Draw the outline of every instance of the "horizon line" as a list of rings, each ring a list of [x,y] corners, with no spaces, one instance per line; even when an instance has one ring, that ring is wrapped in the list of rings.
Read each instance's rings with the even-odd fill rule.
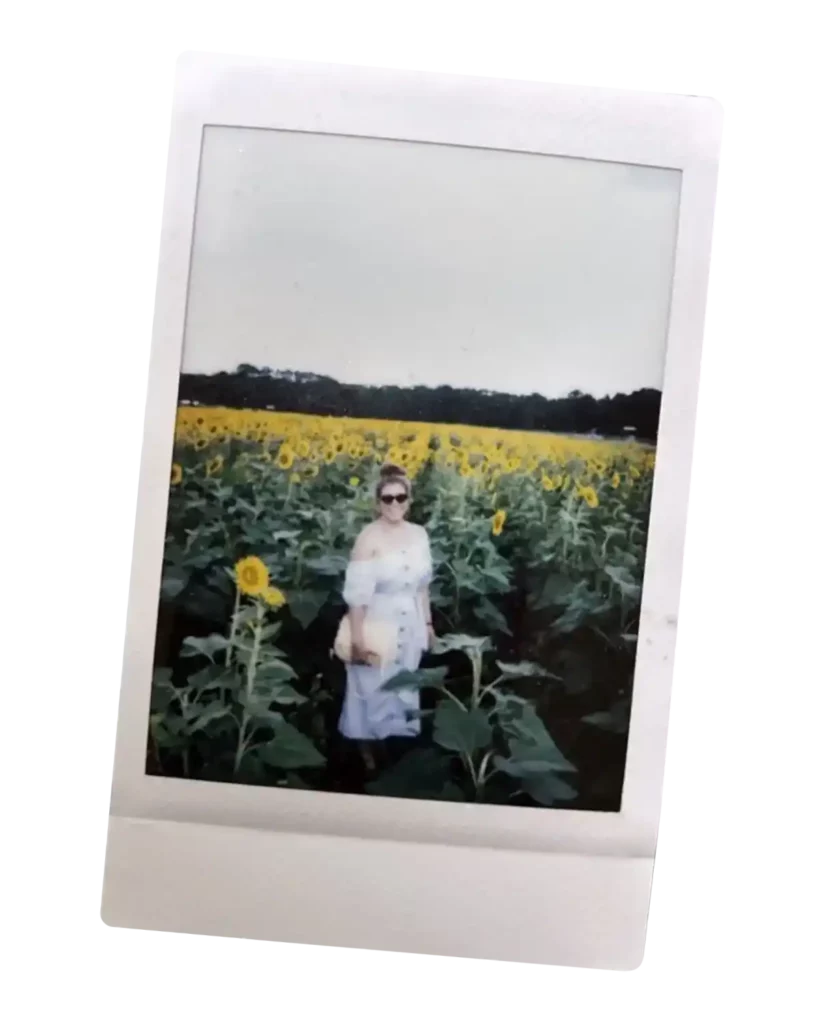
[[[422,387],[432,390],[447,387],[453,390],[472,392],[479,394],[505,396],[515,398],[538,397],[548,401],[558,401],[571,398],[574,391],[581,397],[590,397],[596,400],[604,398],[610,399],[620,395],[628,397],[642,391],[654,391],[662,396],[662,388],[658,386],[644,385],[634,388],[628,392],[621,391],[596,394],[577,388],[563,394],[550,396],[538,391],[524,392],[496,391],[490,388],[480,388],[460,385],[444,382],[437,384],[417,383],[413,384],[385,383],[380,384],[357,381],[344,381],[330,374],[308,370],[278,369],[241,363],[231,370],[224,369],[210,371],[181,369],[180,376],[202,376],[211,377],[222,374],[239,376],[239,366],[246,365],[251,367],[261,376],[285,375],[289,374],[328,379],[337,384],[355,387],[372,388],[393,387],[405,390]]]

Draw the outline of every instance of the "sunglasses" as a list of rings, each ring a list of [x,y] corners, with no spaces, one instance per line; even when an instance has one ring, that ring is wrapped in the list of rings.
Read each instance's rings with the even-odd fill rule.
[[[408,499],[408,495],[406,493],[395,495],[390,494],[381,496],[380,500],[386,504],[391,504],[395,502],[402,504],[406,503]]]

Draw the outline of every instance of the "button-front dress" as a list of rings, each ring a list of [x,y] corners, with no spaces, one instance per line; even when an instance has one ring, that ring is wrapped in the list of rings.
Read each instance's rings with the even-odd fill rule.
[[[419,529],[416,536],[409,539],[405,546],[375,558],[350,561],[346,572],[343,591],[344,600],[350,608],[365,607],[367,617],[394,624],[399,632],[395,660],[384,666],[348,665],[345,696],[338,729],[347,738],[359,740],[377,740],[392,736],[413,737],[420,733],[420,697],[417,689],[385,692],[382,684],[402,670],[416,670],[428,643],[427,627],[420,597],[432,578],[432,565],[428,537],[425,530]]]

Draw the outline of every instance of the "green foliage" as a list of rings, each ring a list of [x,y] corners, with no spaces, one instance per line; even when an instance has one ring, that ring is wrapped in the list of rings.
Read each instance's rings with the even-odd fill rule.
[[[547,677],[549,673],[534,662],[491,664],[491,639],[454,633],[440,638],[434,650],[438,653],[458,652],[468,659],[471,671],[469,677],[450,676],[446,667],[401,673],[385,685],[386,689],[430,689],[443,694],[436,704],[432,725],[432,749],[427,747],[411,751],[391,770],[367,788],[369,792],[395,796],[424,796],[447,800],[443,793],[458,794],[458,799],[485,801],[489,787],[509,800],[524,793],[538,803],[548,805],[571,800],[577,793],[560,775],[577,771],[561,752],[532,703],[514,692],[509,685],[514,679]]]
[[[629,724],[630,710],[629,702],[621,697],[613,704],[609,710],[598,712],[584,716],[583,721],[598,728],[623,735],[627,733]]]
[[[298,675],[272,642],[280,633],[281,623],[266,621],[271,613],[260,598],[243,605],[237,596],[228,634],[184,638],[181,653],[183,659],[207,659],[203,667],[189,673],[183,683],[175,685],[171,669],[158,667],[153,679],[150,730],[156,760],[161,767],[166,756],[182,755],[182,774],[226,775],[240,781],[288,783],[287,769],[319,769],[327,760],[310,739],[285,718],[283,711],[306,704],[309,698],[290,684]],[[191,765],[192,756],[200,763]]]
[[[374,781],[367,786],[367,792],[373,795],[427,799],[464,801],[464,793],[452,779],[452,758],[433,747],[420,747],[408,753],[393,766],[385,771]]]
[[[265,763],[276,768],[289,769],[319,767],[325,763],[325,759],[310,740],[291,725],[283,721],[276,726],[274,739],[258,748],[258,754]]]
[[[455,752],[465,758],[471,758],[479,751],[486,748],[490,744],[492,737],[492,728],[486,712],[478,707],[465,707],[453,701],[445,699],[438,704],[434,720],[434,742],[445,749]]]
[[[552,491],[543,487],[539,469],[501,472],[494,487],[435,461],[423,462],[414,482],[412,517],[427,526],[435,568],[431,597],[436,627],[442,634],[419,673],[403,673],[384,684],[387,690],[419,689],[423,699],[422,733],[414,750],[368,783],[368,791],[385,795],[613,809],[627,738],[651,480],[651,471],[629,477],[629,457],[608,449],[605,471],[595,476],[591,460],[579,457],[541,470],[564,478]],[[350,547],[361,527],[373,517],[372,490],[381,458],[375,427],[364,456],[341,451],[330,461],[299,462],[300,483],[275,464],[276,439],[226,438],[201,453],[181,442],[174,453],[183,475],[170,494],[160,614],[165,630],[151,696],[149,763],[152,772],[304,788],[332,788],[331,742],[336,730],[343,673],[329,653],[342,610],[341,587]],[[260,557],[288,602],[275,611],[245,597],[237,603],[233,567],[246,554]],[[475,437],[454,431],[429,437],[429,452],[470,452]],[[591,481],[598,490],[600,507],[590,507],[574,485]],[[490,524],[498,508],[508,513],[501,531],[494,535]],[[204,468],[214,454],[224,458],[218,474]]]

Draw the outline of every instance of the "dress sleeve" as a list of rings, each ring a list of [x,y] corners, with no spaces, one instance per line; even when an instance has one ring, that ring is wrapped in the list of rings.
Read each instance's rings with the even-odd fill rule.
[[[366,606],[370,601],[375,589],[374,565],[371,559],[350,560],[346,571],[343,589],[343,597],[348,607]]]

